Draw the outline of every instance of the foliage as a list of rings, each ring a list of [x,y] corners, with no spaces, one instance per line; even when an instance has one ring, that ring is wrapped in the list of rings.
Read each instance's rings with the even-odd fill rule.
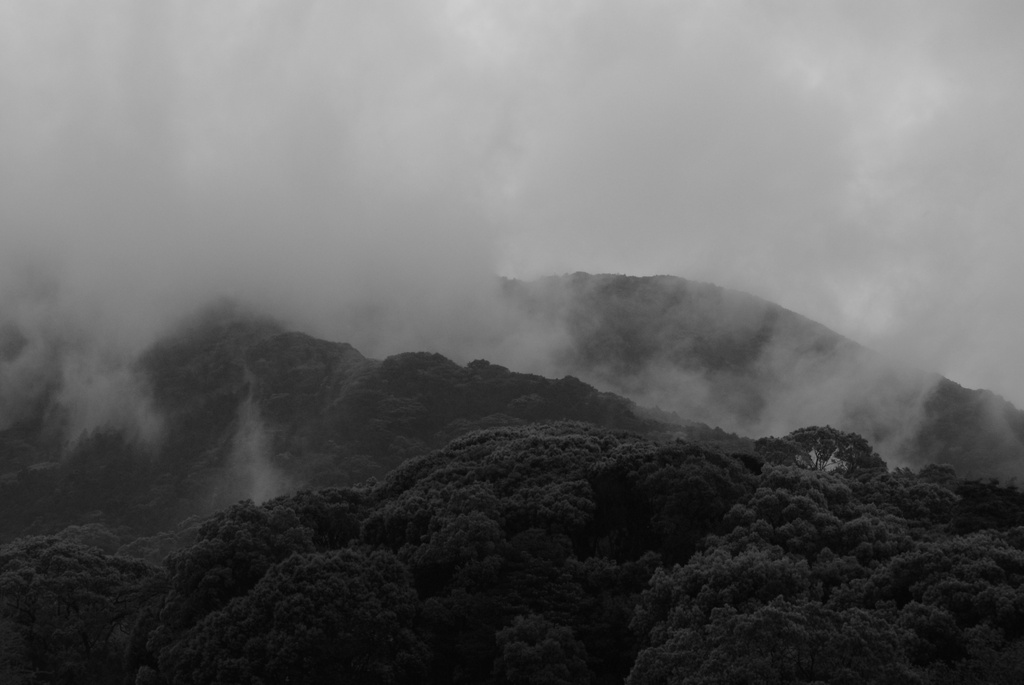
[[[162,576],[158,569],[144,562],[114,555],[53,537],[28,537],[0,547],[0,643],[4,649],[0,672],[13,683],[33,672],[35,682],[73,682],[118,683],[124,675],[121,658],[137,615],[153,596],[162,591]]]
[[[768,462],[789,465],[795,465],[815,470],[844,473],[850,473],[860,470],[885,468],[885,464],[864,438],[854,433],[843,432],[829,426],[822,427],[813,426],[795,430],[781,439],[772,437],[758,439],[755,443],[755,453]]]
[[[506,683],[510,685],[569,685],[590,683],[591,675],[586,667],[585,646],[575,638],[570,628],[555,624],[536,614],[516,617],[511,625],[497,632],[495,636],[499,654],[494,667],[497,683]]]
[[[1017,490],[959,479],[947,468],[887,471],[860,438],[817,427],[763,443],[757,458],[726,455],[710,447],[567,422],[472,431],[436,451],[406,460],[378,484],[295,493],[259,505],[243,501],[177,533],[184,546],[166,558],[163,572],[142,561],[110,554],[120,536],[99,525],[71,527],[57,537],[25,537],[0,549],[0,674],[10,682],[135,682],[148,684],[309,682],[474,683],[887,683],[1020,682],[1024,668],[1024,526],[1017,525]],[[776,455],[818,453],[843,454],[847,469],[817,469]],[[121,549],[142,552],[158,542],[144,541]]]
[[[141,536],[159,535],[191,515],[206,516],[245,497],[267,496],[247,489],[246,463],[232,450],[248,407],[266,438],[259,459],[271,479],[271,494],[309,487],[349,486],[383,476],[403,461],[425,453],[473,430],[555,420],[581,420],[612,428],[651,433],[668,429],[668,424],[643,416],[631,401],[594,388],[574,378],[551,379],[517,372],[479,359],[464,367],[438,354],[404,353],[380,361],[366,358],[348,344],[319,340],[237,312],[215,310],[153,346],[142,356],[136,368],[141,384],[150,389],[164,428],[161,440],[151,449],[114,430],[97,430],[69,443],[53,425],[52,412],[41,406],[38,416],[0,432],[0,541],[29,533],[52,534],[70,525],[104,525],[126,544]]]
[[[273,682],[333,683],[341,680],[352,683],[417,682],[425,669],[427,650],[410,628],[417,613],[416,593],[411,589],[407,572],[392,554],[380,551],[369,554],[347,549],[320,553],[295,554],[270,568],[251,591],[234,599],[222,609],[209,613],[177,643],[160,653],[159,672],[172,683],[243,685]]]

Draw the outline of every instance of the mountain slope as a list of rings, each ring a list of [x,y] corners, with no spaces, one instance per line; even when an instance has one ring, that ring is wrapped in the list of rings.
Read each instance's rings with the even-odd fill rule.
[[[101,524],[133,534],[163,530],[190,515],[207,513],[242,498],[264,499],[296,488],[351,484],[383,475],[407,458],[436,448],[473,429],[569,419],[647,434],[686,429],[641,416],[632,401],[599,391],[570,376],[556,380],[514,372],[480,359],[463,367],[436,353],[405,353],[378,360],[366,358],[348,344],[322,341],[301,333],[287,332],[271,322],[221,311],[200,318],[175,335],[161,341],[141,356],[135,368],[151,392],[153,409],[162,421],[161,437],[150,446],[115,428],[94,430],[65,445],[61,458],[42,417],[21,422],[0,433],[0,537],[54,531],[70,524]],[[730,439],[705,427],[690,425],[689,434]]]
[[[953,464],[963,476],[1008,478],[1024,474],[1024,414],[1003,399],[986,392],[965,389],[940,376],[900,366],[813,321],[760,298],[712,285],[669,276],[639,277],[579,273],[529,282],[505,280],[503,296],[520,314],[519,325],[562,343],[550,352],[549,367],[551,374],[572,374],[596,386],[685,417],[755,437],[788,432],[802,426],[828,424],[866,436],[890,462],[917,467],[934,462]]]
[[[128,370],[115,368],[117,391],[99,395],[145,424],[141,430],[128,419],[86,427],[65,404],[67,370],[46,370],[47,383],[0,428],[0,538],[54,531],[70,524],[106,526],[124,537],[164,530],[189,516],[208,513],[244,497],[260,500],[300,488],[350,484],[386,474],[409,457],[427,453],[474,429],[570,419],[651,436],[663,434],[714,443],[726,452],[751,451],[753,442],[707,424],[755,437],[781,435],[803,426],[827,424],[865,436],[891,465],[952,464],[962,477],[1010,478],[1024,473],[1024,414],[991,392],[968,390],[936,375],[898,368],[874,353],[797,314],[749,295],[671,277],[643,278],[577,275],[532,282],[504,281],[504,306],[515,312],[508,323],[561,344],[547,348],[546,376],[525,374],[479,359],[462,365],[436,353],[410,352],[372,360],[348,344],[317,339],[227,307],[214,308],[151,347]],[[31,346],[8,344],[3,363],[18,365]]]

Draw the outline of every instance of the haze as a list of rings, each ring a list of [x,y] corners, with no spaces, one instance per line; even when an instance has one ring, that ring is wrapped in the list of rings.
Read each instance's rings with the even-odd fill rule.
[[[304,328],[352,342],[369,355],[426,347],[458,356],[460,341],[493,324],[488,294],[494,274],[523,277],[574,271],[677,275],[747,290],[800,312],[868,346],[973,387],[988,387],[1024,407],[1024,319],[1020,315],[1024,151],[1018,123],[1024,119],[1023,5],[1016,2],[544,2],[537,0],[418,2],[175,2],[9,0],[0,5],[0,317],[24,330],[55,331],[121,350],[144,344],[171,322],[215,297],[235,297],[290,317]],[[25,369],[4,369],[7,387],[38,381]],[[487,358],[528,359],[530,347],[507,346]]]

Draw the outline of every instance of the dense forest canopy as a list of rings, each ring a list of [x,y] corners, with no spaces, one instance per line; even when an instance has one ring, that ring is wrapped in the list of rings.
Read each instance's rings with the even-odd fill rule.
[[[21,537],[0,548],[0,674],[5,682],[185,683],[352,682],[520,683],[1019,682],[1024,669],[1024,495],[998,484],[960,480],[948,467],[890,471],[860,436],[821,426],[758,442],[751,454],[729,454],[707,445],[565,422],[473,431],[426,455],[408,459],[379,481],[281,496],[261,504],[243,500],[187,527],[173,552],[157,564],[143,559],[150,547],[134,543],[111,549],[115,537],[95,528],[70,527],[58,535]]]
[[[570,376],[556,380],[512,371],[481,359],[462,366],[436,353],[403,353],[380,360],[367,359],[350,345],[322,341],[246,314],[215,309],[145,352],[137,366],[151,391],[153,411],[161,417],[161,437],[151,445],[111,426],[66,436],[67,419],[55,403],[0,432],[0,540],[26,533],[53,533],[68,525],[103,524],[131,538],[167,530],[191,515],[205,515],[242,498],[261,500],[300,488],[355,484],[371,477],[381,477],[405,459],[440,447],[456,436],[479,428],[566,419],[649,433],[670,430],[686,435],[730,436],[700,424],[673,425],[645,416],[631,400],[598,391]]]

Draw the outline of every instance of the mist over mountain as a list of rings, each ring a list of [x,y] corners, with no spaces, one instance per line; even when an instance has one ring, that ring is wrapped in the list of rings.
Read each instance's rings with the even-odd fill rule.
[[[421,332],[432,351],[409,350],[377,358],[348,343],[318,339],[236,304],[222,303],[187,318],[134,356],[56,320],[7,319],[3,340],[0,441],[0,477],[5,535],[55,530],[70,523],[126,526],[134,533],[160,531],[191,515],[207,513],[244,497],[259,501],[301,488],[349,485],[386,474],[399,464],[475,429],[561,420],[584,421],[607,428],[701,441],[731,452],[753,453],[753,439],[822,424],[863,435],[892,466],[952,465],[961,477],[1011,479],[1024,472],[1024,414],[991,392],[966,389],[938,375],[902,367],[800,315],[745,293],[677,278],[576,274],[531,281],[502,280],[492,299],[478,298],[478,329],[465,324],[466,337],[437,337],[429,327]],[[359,318],[365,339],[407,341],[391,317]]]
[[[150,447],[167,438],[167,425],[135,360],[191,313],[218,297],[228,297],[316,338],[347,343],[372,360],[412,351],[440,353],[461,366],[482,358],[521,373],[571,375],[641,403],[748,435],[779,434],[805,423],[833,423],[867,434],[894,464],[955,461],[969,472],[1013,476],[1020,445],[1015,410],[997,399],[941,383],[932,372],[1024,402],[1018,309],[1022,149],[1017,122],[1023,107],[1017,9],[1005,3],[948,4],[926,11],[877,5],[615,2],[552,7],[547,3],[300,3],[140,6],[101,0],[93,7],[12,2],[0,25],[0,185],[0,430],[31,424],[60,445],[109,426]],[[757,301],[726,293],[659,294],[652,285],[558,285],[503,286],[493,275],[528,278],[572,270],[680,274],[756,293],[889,355],[885,359]],[[261,444],[255,429],[230,444]]]
[[[1024,496],[1013,481],[1024,472],[1023,350],[1024,141],[1023,2],[989,1],[731,2],[465,0],[144,2],[4,0],[0,15],[0,683],[458,683],[589,682],[1024,683]]]
[[[1016,598],[1024,584],[1024,494],[982,478],[1011,478],[1021,472],[1024,414],[994,394],[896,364],[798,314],[745,293],[675,278],[576,274],[529,282],[502,280],[475,336],[424,337],[457,356],[488,346],[547,374],[522,373],[481,357],[461,362],[434,351],[406,351],[376,359],[349,343],[320,339],[237,303],[221,302],[183,319],[135,355],[61,319],[7,318],[0,344],[5,416],[0,431],[0,589],[10,600],[0,607],[1,681],[38,674],[82,682],[334,682],[339,673],[395,682],[512,683],[545,669],[583,683],[661,683],[667,667],[730,674],[740,683],[776,670],[783,681],[952,682],[1017,682],[1024,671],[1024,626]],[[386,342],[396,315],[361,317],[366,337]],[[771,646],[768,657],[748,648],[753,642]]]
[[[572,377],[553,379],[515,372],[482,359],[461,366],[437,353],[407,352],[379,360],[366,357],[348,343],[333,343],[283,329],[281,325],[230,305],[219,305],[188,320],[175,333],[158,341],[128,366],[112,370],[114,381],[95,376],[87,385],[112,388],[120,377],[128,378],[115,399],[94,394],[95,402],[112,401],[111,407],[97,407],[90,425],[74,420],[87,396],[68,404],[69,392],[59,374],[0,430],[0,535],[53,531],[70,524],[99,523],[136,534],[160,531],[191,515],[208,513],[245,497],[259,501],[300,488],[350,485],[385,474],[408,458],[428,452],[463,434],[476,429],[569,419],[648,434],[668,433],[749,446],[741,439],[703,425],[681,421],[674,426],[647,416],[631,400],[599,391]]]
[[[547,350],[550,374],[573,374],[603,389],[622,394],[646,406],[652,406],[748,436],[782,435],[802,426],[828,424],[864,435],[890,463],[918,468],[928,463],[950,463],[963,475],[1006,478],[1024,475],[1024,413],[992,392],[966,389],[936,373],[902,364],[854,342],[805,317],[763,299],[742,292],[671,276],[637,277],[578,273],[532,281],[505,280],[502,294],[518,308],[524,327],[546,332],[546,338],[560,341]]]

